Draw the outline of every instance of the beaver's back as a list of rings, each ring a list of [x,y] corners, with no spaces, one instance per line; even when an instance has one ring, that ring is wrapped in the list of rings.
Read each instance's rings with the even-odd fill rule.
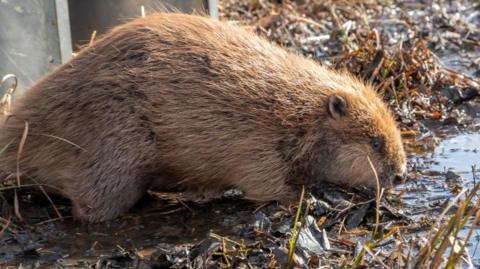
[[[281,125],[286,120],[275,107],[284,106],[286,101],[293,110],[302,96],[288,95],[271,88],[271,82],[280,88],[290,87],[294,82],[280,75],[292,59],[282,50],[251,34],[205,18],[175,14],[162,14],[138,20],[117,28],[33,86],[14,106],[13,115],[6,126],[1,126],[0,144],[12,143],[2,157],[2,170],[15,173],[16,155],[25,124],[28,123],[28,137],[22,152],[20,166],[21,171],[35,177],[41,182],[60,189],[69,197],[88,196],[92,189],[102,189],[107,192],[118,184],[106,175],[122,173],[140,174],[149,181],[153,178],[163,186],[183,182],[192,188],[219,189],[244,184],[260,189],[263,183],[271,189],[269,194],[252,193],[251,198],[265,200],[283,193],[285,187],[279,183],[277,188],[268,182],[273,178],[282,178],[287,171],[276,148],[281,138],[278,133],[286,132]],[[254,172],[265,179],[249,183],[248,175]],[[130,186],[132,193],[150,182]],[[86,178],[93,178],[91,183],[86,183]],[[212,180],[218,183],[211,185]]]

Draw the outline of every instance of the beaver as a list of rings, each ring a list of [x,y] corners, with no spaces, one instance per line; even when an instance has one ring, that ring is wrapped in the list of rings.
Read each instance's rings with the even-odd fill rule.
[[[404,176],[406,168],[406,159],[398,127],[389,109],[372,87],[345,71],[330,70],[314,61],[288,51],[238,26],[200,16],[169,13],[160,13],[137,19],[113,29],[92,45],[83,49],[78,55],[43,78],[16,100],[10,118],[0,126],[0,145],[9,145],[0,156],[0,170],[15,175],[18,164],[20,172],[63,194],[72,201],[74,216],[81,220],[96,222],[114,218],[129,210],[149,188],[207,194],[222,193],[225,189],[235,188],[243,191],[245,199],[253,201],[288,201],[297,196],[299,184],[312,184],[325,181],[352,186],[376,187],[377,181],[367,159],[374,165],[382,187],[389,187]]]

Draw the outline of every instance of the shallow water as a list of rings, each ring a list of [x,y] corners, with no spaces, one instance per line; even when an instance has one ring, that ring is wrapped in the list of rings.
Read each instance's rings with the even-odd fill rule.
[[[462,134],[452,135],[445,139],[439,142],[433,151],[428,151],[421,155],[411,158],[411,162],[422,175],[417,178],[416,181],[408,183],[398,187],[398,191],[407,190],[403,196],[403,200],[406,205],[405,210],[407,214],[415,219],[420,220],[425,216],[429,216],[434,218],[439,215],[446,204],[453,198],[460,188],[471,189],[475,182],[480,182],[480,133],[460,133]],[[472,258],[472,262],[477,266],[480,266],[480,229],[477,229],[470,240],[469,253]],[[454,180],[452,179],[448,180],[446,174],[447,171],[452,171],[451,175],[457,175],[461,178]],[[469,227],[466,227],[461,237],[465,237]]]
[[[480,168],[480,133],[467,133],[458,135],[443,141],[437,146],[432,156],[436,161],[432,165],[431,169],[438,171],[444,169],[453,169],[464,176],[468,185],[473,183],[472,165],[477,165],[477,169]]]
[[[155,200],[151,199],[135,207],[132,212],[118,219],[103,223],[86,225],[68,218],[63,221],[40,222],[31,226],[25,225],[22,231],[16,234],[7,234],[0,238],[0,269],[4,265],[18,265],[35,266],[36,264],[68,267],[85,266],[94,264],[104,259],[122,263],[122,255],[127,252],[140,257],[150,257],[153,252],[163,248],[167,250],[186,244],[196,243],[206,238],[211,230],[226,235],[237,233],[241,230],[242,224],[254,220],[252,212],[255,208],[251,204],[241,201],[222,201],[214,204],[196,205],[166,204],[165,200]],[[31,204],[30,209],[34,211],[41,211],[45,209]],[[124,262],[130,265],[130,260]],[[24,212],[26,216],[31,212]]]

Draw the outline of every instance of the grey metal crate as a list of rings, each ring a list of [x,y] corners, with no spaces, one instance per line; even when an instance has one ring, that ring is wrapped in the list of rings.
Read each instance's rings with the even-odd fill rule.
[[[0,0],[0,76],[10,73],[17,75],[19,82],[18,93],[28,87],[55,67],[71,58],[72,51],[88,42],[93,31],[102,34],[112,27],[134,18],[141,16],[141,5],[147,14],[159,10],[161,6],[169,6],[184,12],[188,12],[204,10],[209,12],[213,18],[217,16],[217,0]],[[0,89],[1,95],[5,89]]]
[[[8,0],[2,0],[0,3],[0,76],[9,73],[14,73],[19,78],[19,90],[31,84],[57,65],[62,62],[60,43],[59,29],[67,24],[68,29],[68,19],[65,21],[58,21],[57,16],[56,1]],[[61,39],[68,43],[70,38]],[[71,44],[70,50],[63,53],[71,54]],[[68,48],[68,44],[64,47]]]

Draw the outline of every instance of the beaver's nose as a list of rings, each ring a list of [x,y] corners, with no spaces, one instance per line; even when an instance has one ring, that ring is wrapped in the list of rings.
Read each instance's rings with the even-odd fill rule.
[[[395,175],[394,175],[393,179],[393,183],[396,184],[401,184],[405,182],[407,177],[407,173],[400,173]]]

